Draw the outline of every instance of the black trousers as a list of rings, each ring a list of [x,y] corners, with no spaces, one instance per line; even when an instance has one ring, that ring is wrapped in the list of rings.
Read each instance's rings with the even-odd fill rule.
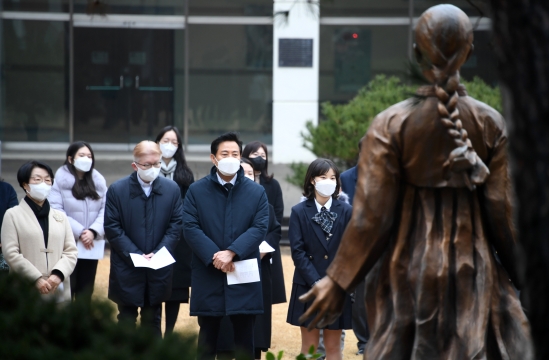
[[[229,315],[233,328],[235,348],[236,360],[254,360],[254,329],[255,315]],[[200,327],[198,343],[200,354],[198,360],[214,360],[216,356],[216,349],[222,316],[198,316],[198,323]]]
[[[148,302],[148,295],[146,292],[145,297],[145,303],[143,307],[142,306],[140,311],[141,319],[141,326],[150,328],[157,337],[162,337],[161,328],[161,313],[162,307],[161,303],[156,305],[150,305]],[[117,317],[118,321],[132,324],[135,326],[138,314],[138,306],[118,305],[119,313]]]
[[[352,306],[352,325],[353,331],[358,340],[357,346],[359,351],[364,349],[365,346],[369,339],[370,335],[366,319],[365,296],[365,281],[362,281],[357,287],[355,291],[355,300]]]
[[[74,270],[70,277],[71,293],[72,299],[81,298],[89,302],[93,292],[98,263],[98,260],[78,259]]]

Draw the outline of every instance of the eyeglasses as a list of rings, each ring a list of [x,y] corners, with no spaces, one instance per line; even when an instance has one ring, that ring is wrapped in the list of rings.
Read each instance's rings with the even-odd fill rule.
[[[139,165],[145,170],[147,170],[154,166],[156,168],[160,168],[161,166],[161,162],[158,162],[154,164],[141,164],[137,162],[134,161],[135,164]]]
[[[52,184],[52,180],[50,177],[44,178],[42,178],[37,176],[35,177],[30,177],[29,182],[29,183],[31,182],[34,184],[39,184],[43,182],[50,185]]]
[[[162,144],[167,144],[171,142],[174,146],[178,146],[179,144],[179,142],[177,141],[171,141],[168,139],[163,139],[159,142]]]

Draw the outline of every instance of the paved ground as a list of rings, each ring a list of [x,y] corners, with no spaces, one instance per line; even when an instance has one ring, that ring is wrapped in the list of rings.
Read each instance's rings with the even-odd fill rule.
[[[16,177],[17,171],[24,162],[32,159],[44,161],[51,166],[54,172],[63,164],[65,153],[57,151],[44,151],[3,151],[1,159],[1,177],[7,182],[13,185],[21,199],[24,195],[23,190],[19,187]],[[130,152],[119,152],[96,152],[96,169],[104,175],[108,185],[112,184],[116,180],[128,175],[133,171],[131,167],[132,156]],[[291,169],[287,165],[281,164],[270,165],[269,171],[275,174],[275,178],[280,182],[283,193],[285,208],[285,216],[289,217],[291,211],[291,207],[298,203],[301,196],[300,189],[285,180],[287,175],[291,173]],[[188,153],[187,157],[189,165],[193,172],[196,180],[209,174],[212,164],[209,159],[209,153]]]

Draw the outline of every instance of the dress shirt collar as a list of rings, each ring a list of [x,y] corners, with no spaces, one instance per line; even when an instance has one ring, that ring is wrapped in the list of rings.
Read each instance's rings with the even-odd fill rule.
[[[216,172],[217,178],[219,182],[223,187],[227,182],[222,179],[217,171]],[[237,176],[239,175],[235,174],[234,177],[228,182],[230,183],[234,186],[236,182]]]
[[[315,197],[315,204],[317,208],[317,211],[320,212],[323,206],[329,211],[331,207],[332,203],[332,197],[330,197],[328,201],[327,201],[325,205],[320,205],[317,201]]]
[[[137,173],[137,177],[138,181],[142,188],[144,192],[147,197],[150,195],[152,188],[152,184],[154,181],[153,179],[153,181],[149,183],[145,183],[139,176]]]

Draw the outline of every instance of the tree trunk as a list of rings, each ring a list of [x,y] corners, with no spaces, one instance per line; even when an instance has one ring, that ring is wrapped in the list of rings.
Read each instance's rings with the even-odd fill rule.
[[[515,216],[519,239],[523,249],[522,263],[524,286],[521,296],[523,305],[531,324],[537,359],[549,359],[549,0],[490,0],[492,11],[495,51],[498,57],[505,112],[508,124],[512,175],[516,197]]]

